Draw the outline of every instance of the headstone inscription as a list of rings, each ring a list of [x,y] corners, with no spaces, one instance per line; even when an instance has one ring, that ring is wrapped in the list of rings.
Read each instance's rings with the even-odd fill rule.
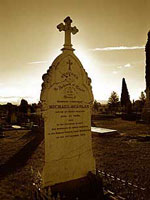
[[[64,20],[65,24],[61,23],[56,27],[61,31],[65,31],[65,43],[61,53],[54,61],[46,74],[43,75],[43,81],[41,94],[41,98],[44,121],[45,135],[45,165],[43,171],[43,180],[44,186],[52,186],[58,183],[61,183],[80,178],[85,177],[89,171],[95,171],[95,159],[93,158],[91,138],[91,109],[93,98],[91,87],[91,81],[79,60],[73,52],[74,50],[71,43],[71,33],[76,34],[79,30],[75,27],[71,27],[72,20],[68,17]]]

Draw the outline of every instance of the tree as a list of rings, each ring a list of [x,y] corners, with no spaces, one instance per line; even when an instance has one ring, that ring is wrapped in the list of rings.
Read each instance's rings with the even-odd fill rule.
[[[140,96],[139,99],[143,104],[143,106],[146,100],[146,96],[144,92],[142,91]]]
[[[128,114],[131,110],[131,103],[129,94],[126,83],[125,78],[123,78],[122,81],[122,85],[121,100],[121,106],[123,107],[124,105],[125,109],[125,110]]]
[[[35,103],[33,103],[30,108],[31,108],[31,113],[32,113],[36,112],[36,108],[39,106]]]
[[[100,103],[99,103],[95,100],[94,99],[93,108],[94,110],[98,111],[99,106],[100,108]]]
[[[25,113],[27,113],[28,107],[28,102],[24,99],[22,99],[19,107],[20,112]]]
[[[118,108],[119,103],[119,99],[118,95],[114,90],[111,94],[111,95],[108,100],[108,105],[111,110],[116,110],[117,106]]]

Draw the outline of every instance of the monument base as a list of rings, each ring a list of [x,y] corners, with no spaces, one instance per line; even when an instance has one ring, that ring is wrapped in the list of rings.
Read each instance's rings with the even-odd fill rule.
[[[96,175],[90,172],[89,172],[87,176],[86,177],[70,181],[64,183],[60,183],[52,186],[51,187],[52,196],[57,197],[58,193],[60,195],[60,199],[70,200],[74,200],[78,199],[79,200],[104,200],[104,196],[102,184],[102,181],[98,174]]]

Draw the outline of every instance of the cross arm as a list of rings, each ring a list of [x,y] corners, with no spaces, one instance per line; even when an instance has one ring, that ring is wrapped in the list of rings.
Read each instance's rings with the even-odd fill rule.
[[[76,26],[72,27],[71,30],[72,34],[76,34],[79,30],[76,28]]]
[[[60,31],[65,31],[65,25],[63,23],[59,23],[61,24],[57,25],[57,29]]]

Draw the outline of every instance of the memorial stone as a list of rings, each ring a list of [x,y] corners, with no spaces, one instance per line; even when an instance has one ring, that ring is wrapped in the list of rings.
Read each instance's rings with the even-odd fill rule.
[[[91,80],[88,76],[79,60],[74,53],[71,42],[71,34],[76,34],[79,30],[75,27],[71,27],[72,20],[68,17],[64,20],[65,24],[62,23],[57,26],[58,30],[65,32],[65,43],[61,53],[54,61],[46,74],[43,75],[43,81],[41,93],[42,111],[43,113],[45,133],[45,163],[43,171],[43,179],[44,187],[48,186],[52,186],[58,183],[62,183],[73,180],[85,177],[89,171],[94,172],[95,170],[95,161],[92,150],[91,131],[91,109],[93,101],[93,98],[91,86]]]
[[[146,100],[142,113],[142,118],[144,121],[144,122],[149,124],[150,122],[150,30],[148,33],[148,39],[145,47],[146,57],[146,73],[145,77],[146,81],[146,91],[145,89],[146,95]]]

